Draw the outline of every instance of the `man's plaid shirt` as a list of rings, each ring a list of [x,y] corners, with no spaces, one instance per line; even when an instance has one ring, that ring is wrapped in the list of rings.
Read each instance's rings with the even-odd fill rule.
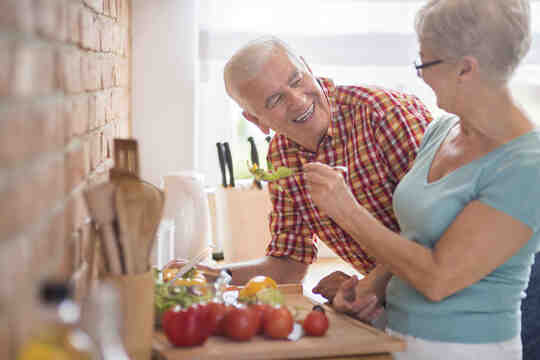
[[[277,134],[271,142],[268,157],[274,167],[287,166],[299,174],[278,181],[283,191],[273,184],[269,186],[273,209],[270,215],[270,230],[273,238],[267,248],[267,256],[285,256],[297,261],[309,264],[317,258],[317,237],[342,258],[365,274],[375,267],[375,259],[370,255],[332,220],[317,209],[305,187],[302,171],[303,164],[310,162],[320,162],[332,166],[345,166],[348,170],[346,180],[357,201],[390,230],[399,231],[399,227],[392,208],[392,197],[395,187],[412,165],[425,129],[433,117],[417,97],[376,87],[337,86],[329,79],[320,78],[319,81],[330,103],[331,123],[316,153],[309,151],[281,134]]]

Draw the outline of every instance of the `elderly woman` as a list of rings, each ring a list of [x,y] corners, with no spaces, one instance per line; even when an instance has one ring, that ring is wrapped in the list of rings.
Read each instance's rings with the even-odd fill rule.
[[[363,280],[352,279],[342,285],[334,301],[334,307],[368,320],[378,316],[382,302],[386,300],[387,332],[406,339],[407,351],[393,354],[395,359],[521,359],[520,318],[521,297],[527,285],[534,256],[540,246],[540,188],[537,184],[540,174],[540,132],[513,98],[507,83],[530,46],[530,6],[527,0],[431,0],[417,14],[416,28],[420,45],[420,62],[416,64],[417,73],[435,92],[439,107],[451,114],[431,124],[427,129],[414,165],[395,190],[393,204],[402,233],[398,235],[386,229],[355,201],[347,184],[352,180],[324,164],[311,163],[304,166],[305,180],[314,203],[378,259],[381,265]]]

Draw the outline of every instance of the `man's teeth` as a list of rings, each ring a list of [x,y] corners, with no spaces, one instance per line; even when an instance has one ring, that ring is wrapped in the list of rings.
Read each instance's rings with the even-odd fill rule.
[[[294,121],[294,122],[299,123],[304,122],[313,114],[314,110],[314,104],[312,104],[305,113],[301,115],[297,118]]]

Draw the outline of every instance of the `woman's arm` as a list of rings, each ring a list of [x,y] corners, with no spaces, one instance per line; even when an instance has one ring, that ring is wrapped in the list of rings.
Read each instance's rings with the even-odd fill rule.
[[[314,202],[358,242],[365,246],[382,263],[386,264],[390,272],[406,281],[432,301],[439,301],[463,289],[480,280],[515,254],[531,238],[533,230],[520,221],[479,201],[474,201],[467,205],[452,223],[432,250],[398,235],[387,229],[365,210],[355,199],[339,174],[326,165],[312,163],[305,165],[304,170],[307,184]]]

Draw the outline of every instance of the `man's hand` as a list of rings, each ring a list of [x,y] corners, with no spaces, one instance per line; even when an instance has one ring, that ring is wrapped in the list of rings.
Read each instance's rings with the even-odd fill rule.
[[[351,278],[343,282],[339,288],[333,302],[333,306],[337,311],[346,313],[366,323],[370,323],[382,314],[383,308],[374,290],[366,280],[358,280],[356,276],[352,276]]]
[[[328,300],[331,305],[334,298],[337,293],[339,288],[342,283],[351,277],[345,273],[341,271],[334,271],[334,272],[322,278],[318,283],[311,291],[315,294],[319,294]]]
[[[202,272],[205,276],[211,280],[214,278],[218,278],[220,270],[219,269],[204,265],[200,264],[198,264],[194,267],[198,270]],[[162,268],[165,269],[174,268],[178,268],[178,269],[188,263],[188,260],[180,259],[174,259],[170,261]]]

